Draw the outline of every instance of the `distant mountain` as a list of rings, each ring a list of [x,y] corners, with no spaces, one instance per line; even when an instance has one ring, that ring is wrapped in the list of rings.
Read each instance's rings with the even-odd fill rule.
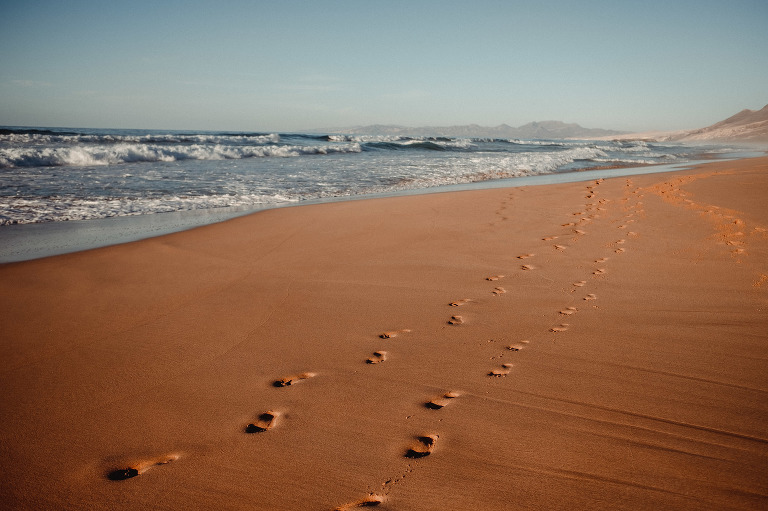
[[[689,130],[658,132],[630,133],[613,137],[599,137],[604,139],[611,138],[624,140],[631,139],[639,139],[651,141],[670,141],[693,142],[700,141],[738,143],[758,143],[763,144],[768,143],[768,104],[760,110],[756,111],[746,109],[724,120],[704,128]]]
[[[542,121],[532,122],[516,128],[505,124],[493,127],[484,127],[476,124],[442,127],[410,127],[395,125],[374,125],[327,129],[314,131],[328,133],[366,135],[380,136],[384,135],[417,137],[422,136],[439,136],[465,138],[537,139],[593,138],[607,136],[620,135],[628,132],[585,128],[575,123],[566,124],[560,121]]]
[[[705,140],[743,142],[768,142],[768,104],[760,110],[756,111],[746,109],[724,120],[710,126],[701,129],[685,131],[677,135],[673,135],[672,140],[689,141]]]

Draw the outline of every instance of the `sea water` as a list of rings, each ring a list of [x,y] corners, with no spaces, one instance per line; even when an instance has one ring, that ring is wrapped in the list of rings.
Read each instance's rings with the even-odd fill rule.
[[[733,149],[720,146],[698,146],[640,141],[535,140],[434,137],[375,136],[320,134],[43,128],[0,127],[0,242],[8,243],[2,231],[18,225],[78,221],[174,213],[173,229],[185,228],[216,218],[216,212],[249,211],[268,207],[370,195],[428,191],[455,184],[484,183],[529,176],[561,174],[598,168],[683,163],[706,153],[726,153]],[[129,225],[152,232],[153,219]]]

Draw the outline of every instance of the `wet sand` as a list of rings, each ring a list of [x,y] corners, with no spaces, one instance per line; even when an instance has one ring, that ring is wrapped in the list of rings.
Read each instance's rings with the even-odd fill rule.
[[[687,171],[575,183],[388,198],[272,210],[158,238],[33,261],[0,265],[0,297],[3,421],[0,430],[0,498],[11,509],[353,509],[357,507],[404,510],[611,509],[759,509],[768,505],[768,200],[768,157],[707,164]]]

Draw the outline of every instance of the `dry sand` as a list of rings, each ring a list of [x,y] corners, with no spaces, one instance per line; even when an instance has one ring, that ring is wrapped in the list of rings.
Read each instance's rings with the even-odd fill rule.
[[[768,157],[710,164],[688,171],[570,184],[400,197],[273,210],[186,232],[129,244],[0,267],[2,422],[0,429],[0,507],[15,509],[184,509],[323,510],[376,506],[390,510],[766,509],[768,497]]]

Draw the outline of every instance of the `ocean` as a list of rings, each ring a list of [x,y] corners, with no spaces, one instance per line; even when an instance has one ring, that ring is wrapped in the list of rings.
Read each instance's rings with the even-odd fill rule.
[[[337,200],[374,194],[392,194],[441,189],[449,185],[493,182],[531,176],[560,175],[593,169],[681,163],[697,159],[703,154],[732,152],[735,148],[636,141],[540,140],[429,137],[375,136],[324,134],[0,127],[0,242],[8,243],[3,231],[25,224],[55,223],[185,212],[191,213],[175,230],[211,220],[196,220],[192,213],[247,211],[319,200]]]
[[[283,203],[437,187],[452,184],[575,171],[599,167],[673,163],[694,159],[703,152],[722,151],[721,147],[690,146],[641,142],[546,140],[466,139],[442,137],[413,137],[181,131],[0,128],[0,225],[89,219],[227,207],[261,208]]]

